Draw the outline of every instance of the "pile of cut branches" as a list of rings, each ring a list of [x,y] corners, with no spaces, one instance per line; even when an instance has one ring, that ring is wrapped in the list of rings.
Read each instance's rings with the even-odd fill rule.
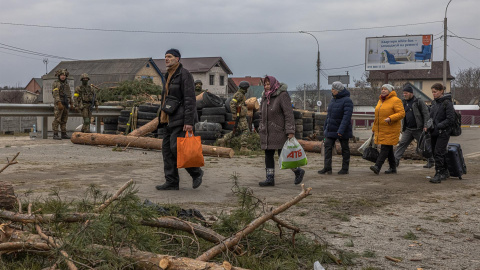
[[[250,189],[238,187],[234,174],[235,184],[233,190],[239,200],[239,206],[228,215],[222,213],[214,222],[201,219],[194,215],[189,218],[179,218],[180,208],[173,206],[165,207],[155,204],[141,202],[132,180],[128,182],[113,195],[105,194],[93,185],[90,186],[84,198],[80,200],[63,200],[58,191],[54,191],[47,198],[33,200],[30,193],[18,201],[17,208],[12,211],[0,209],[0,269],[247,269],[311,269],[314,261],[319,260],[326,263],[333,262],[325,246],[315,234],[308,234],[277,216],[310,195],[311,188],[305,188],[294,198],[277,207],[267,206],[265,202],[254,197]]]

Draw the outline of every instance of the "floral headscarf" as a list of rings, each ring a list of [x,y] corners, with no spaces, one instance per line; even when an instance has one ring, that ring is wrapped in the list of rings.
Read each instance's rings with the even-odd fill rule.
[[[275,77],[271,76],[266,76],[264,80],[268,80],[270,83],[270,90],[265,92],[265,96],[267,100],[267,104],[271,103],[270,102],[270,98],[272,94],[276,92],[280,86],[280,84],[276,79]]]

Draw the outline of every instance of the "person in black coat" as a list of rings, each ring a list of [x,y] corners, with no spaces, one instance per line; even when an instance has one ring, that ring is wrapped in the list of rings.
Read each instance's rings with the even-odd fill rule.
[[[455,117],[455,112],[450,94],[444,94],[445,88],[441,83],[436,83],[431,88],[434,99],[432,102],[432,106],[430,112],[430,117],[433,121],[433,126],[428,127],[431,134],[431,140],[435,163],[436,175],[429,181],[432,183],[440,183],[448,177],[448,172],[447,165],[445,161],[448,143],[451,131],[451,127],[454,123]]]
[[[350,158],[349,139],[353,136],[351,120],[353,109],[353,103],[350,97],[349,91],[345,88],[341,82],[337,81],[332,84],[332,93],[333,97],[329,103],[327,117],[324,126],[324,134],[325,138],[324,143],[325,148],[324,163],[324,168],[317,173],[322,174],[332,174],[332,148],[334,147],[336,139],[340,141],[342,152],[342,168],[337,174],[348,174]]]
[[[170,49],[165,54],[165,60],[167,69],[162,96],[162,110],[159,116],[159,127],[165,129],[162,145],[162,153],[164,165],[164,173],[166,182],[164,184],[155,186],[157,190],[179,190],[179,175],[177,165],[177,138],[186,136],[186,132],[193,132],[194,123],[197,122],[196,107],[196,102],[193,77],[189,71],[185,69],[179,61],[181,57],[180,52],[176,49]],[[198,188],[202,182],[202,178],[204,174],[203,170],[197,167],[185,168],[192,178],[193,182],[191,187],[194,189]],[[167,97],[171,100],[175,100],[178,102],[167,104]],[[173,112],[169,111],[168,108],[175,108]]]

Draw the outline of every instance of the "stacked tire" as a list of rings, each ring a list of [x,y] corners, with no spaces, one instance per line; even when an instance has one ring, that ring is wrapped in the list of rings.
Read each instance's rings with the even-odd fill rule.
[[[195,124],[195,135],[201,137],[202,144],[208,145],[212,145],[216,140],[222,136],[222,126],[220,123],[206,122],[200,122]]]
[[[224,133],[222,127],[225,127],[228,118],[231,122],[231,113],[227,118],[227,108],[226,108],[223,100],[219,97],[213,94],[204,91],[203,95],[203,99],[197,101],[197,106],[201,106],[199,107],[202,108],[201,113],[199,127],[202,127],[198,130],[196,125],[195,134],[201,136],[202,140],[202,144],[209,145],[213,145],[217,139],[221,137]],[[202,123],[211,123],[214,125],[206,124],[210,128],[203,128]]]
[[[139,128],[144,125],[148,123],[158,117],[158,112],[160,108],[160,104],[146,104],[142,105],[139,105],[137,115],[137,123],[136,128]],[[164,133],[163,128],[162,130],[158,130],[152,133],[149,133],[145,135],[145,136],[149,137],[163,138],[163,133]],[[160,136],[159,134],[162,134],[161,137]]]
[[[314,116],[314,131],[317,136],[315,137],[319,140],[323,140],[324,138],[324,126],[327,116],[327,114],[325,113],[315,113]]]
[[[103,134],[117,134],[118,122],[118,117],[106,117],[103,119],[104,127]]]
[[[127,110],[123,110],[120,112],[120,116],[118,118],[118,123],[117,128],[118,132],[116,133],[125,133],[127,128],[127,124],[128,124],[131,112],[131,109],[125,109]]]
[[[295,138],[298,139],[303,139],[303,113],[299,110],[294,110],[295,128]]]

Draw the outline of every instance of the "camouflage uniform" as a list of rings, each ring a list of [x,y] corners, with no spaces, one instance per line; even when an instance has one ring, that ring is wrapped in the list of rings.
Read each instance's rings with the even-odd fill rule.
[[[90,133],[90,122],[91,120],[93,107],[98,108],[98,102],[96,98],[95,90],[89,85],[82,82],[86,81],[88,82],[89,78],[85,72],[81,77],[82,85],[76,87],[74,95],[74,102],[75,106],[81,114],[83,119],[83,125],[81,131],[86,133]]]
[[[232,119],[235,120],[239,117],[238,121],[238,125],[236,129],[236,133],[232,132],[226,134],[223,138],[223,142],[228,141],[234,137],[240,134],[241,146],[241,151],[247,150],[249,130],[246,115],[247,117],[247,108],[245,103],[246,99],[245,95],[248,89],[239,88],[239,89],[234,95],[230,103],[230,106],[232,114]],[[237,115],[237,107],[241,107],[241,110],[238,116]]]
[[[62,134],[62,138],[67,138],[66,131],[66,125],[68,118],[68,111],[69,107],[72,103],[71,96],[71,91],[67,79],[63,81],[60,80],[60,75],[64,75],[68,78],[68,71],[64,69],[56,71],[56,75],[58,78],[53,84],[52,89],[52,93],[54,100],[54,120],[52,123],[52,129],[54,133],[54,140],[56,133],[58,137],[58,128],[59,124]]]
[[[194,82],[195,88],[195,96],[197,96],[204,92],[206,91],[202,89],[202,86],[203,84],[201,80],[197,80]],[[199,84],[198,86],[196,85]]]

